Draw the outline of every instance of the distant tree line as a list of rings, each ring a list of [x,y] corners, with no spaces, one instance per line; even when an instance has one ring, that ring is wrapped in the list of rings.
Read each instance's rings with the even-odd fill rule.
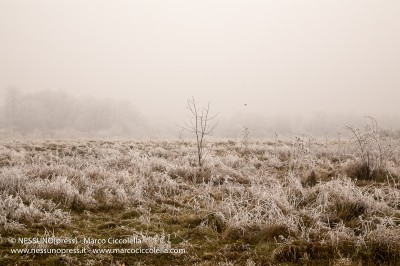
[[[18,89],[14,88],[9,88],[3,91],[0,118],[0,128],[10,130],[14,130],[26,135],[35,131],[71,131],[93,133],[101,133],[106,136],[127,135],[133,136],[143,134],[146,130],[146,124],[141,116],[129,102],[123,102],[105,99],[83,98],[77,98],[63,91],[55,91],[45,90],[29,93],[25,93]]]

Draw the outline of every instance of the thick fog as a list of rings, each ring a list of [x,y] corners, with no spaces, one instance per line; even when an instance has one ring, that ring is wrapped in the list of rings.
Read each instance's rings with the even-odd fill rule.
[[[180,135],[179,125],[187,118],[186,99],[194,96],[201,105],[211,101],[211,113],[218,113],[217,136],[238,136],[246,125],[255,136],[270,136],[276,134],[302,134],[335,135],[348,123],[362,123],[365,115],[374,115],[382,126],[391,129],[400,129],[400,48],[400,1],[245,1],[241,0],[201,1],[110,1],[100,0],[76,1],[0,1],[0,81],[1,103],[0,128],[5,132],[17,132],[22,135],[37,134],[86,134],[90,136],[176,137]]]

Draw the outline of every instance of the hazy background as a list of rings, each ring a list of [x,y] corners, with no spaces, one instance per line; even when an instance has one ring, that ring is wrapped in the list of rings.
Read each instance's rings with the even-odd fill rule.
[[[316,134],[337,133],[344,124],[362,120],[363,115],[373,115],[387,128],[400,128],[400,68],[400,1],[320,1],[242,1],[232,0],[107,1],[103,0],[31,1],[0,1],[0,54],[1,128],[25,133],[48,131],[80,131],[104,136],[121,135],[144,136],[179,136],[179,128],[175,125],[186,118],[185,99],[193,96],[203,104],[210,100],[212,110],[219,113],[220,125],[216,134],[237,136],[246,124],[257,136],[275,132],[291,134],[302,132]]]

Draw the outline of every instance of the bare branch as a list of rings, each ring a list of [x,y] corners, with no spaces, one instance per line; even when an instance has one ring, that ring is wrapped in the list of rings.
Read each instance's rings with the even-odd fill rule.
[[[181,126],[182,129],[195,134],[197,145],[197,149],[198,165],[201,167],[203,163],[204,152],[205,142],[205,136],[210,135],[215,129],[218,124],[218,121],[210,127],[209,122],[216,118],[218,114],[216,114],[210,117],[209,115],[210,109],[210,102],[208,102],[207,106],[199,108],[193,96],[192,98],[187,100],[186,108],[188,109],[189,113],[189,123],[184,122],[184,126]]]

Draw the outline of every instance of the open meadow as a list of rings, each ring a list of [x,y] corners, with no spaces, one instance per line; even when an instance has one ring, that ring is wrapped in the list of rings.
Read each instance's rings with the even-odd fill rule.
[[[243,0],[161,1],[54,0],[18,1],[0,1],[0,266],[264,266],[400,266],[400,1],[353,0],[341,1],[247,1]]]
[[[126,141],[79,140],[63,141],[3,141],[0,145],[0,197],[1,265],[293,265],[297,264],[316,265],[400,265],[400,193],[399,189],[400,161],[397,138],[393,137],[380,138],[378,145],[365,142],[365,150],[354,140],[329,139],[319,141],[312,137],[263,140],[257,139],[215,140],[205,143],[206,154],[202,168],[197,166],[196,142],[188,140]],[[19,249],[77,249],[86,251],[67,254],[33,254]],[[162,254],[123,254],[122,248],[158,248]],[[67,240],[60,244],[36,240],[52,238]]]

